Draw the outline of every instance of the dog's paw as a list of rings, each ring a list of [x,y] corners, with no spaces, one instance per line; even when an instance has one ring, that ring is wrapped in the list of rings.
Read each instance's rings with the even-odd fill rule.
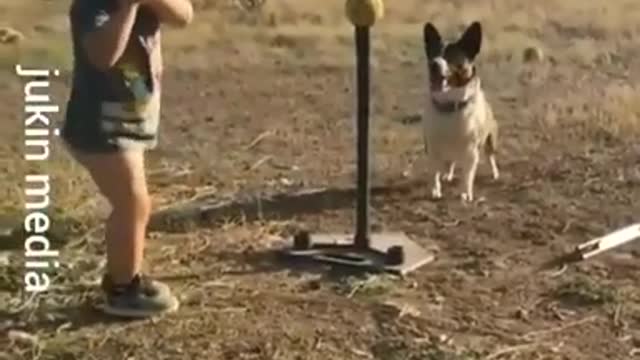
[[[438,200],[442,198],[442,193],[441,189],[437,188],[434,187],[431,192],[432,198]]]
[[[453,182],[453,181],[455,177],[453,173],[447,173],[443,178],[444,182],[449,183]]]
[[[500,172],[497,165],[495,158],[492,157],[490,160],[491,166],[492,177],[494,181],[495,181],[499,180],[500,176]]]
[[[468,193],[465,192],[460,195],[462,202],[467,203],[472,203],[474,199],[472,194]]]

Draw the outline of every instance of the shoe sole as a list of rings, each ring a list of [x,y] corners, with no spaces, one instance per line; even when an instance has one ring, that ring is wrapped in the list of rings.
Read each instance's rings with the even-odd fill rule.
[[[128,309],[116,308],[112,307],[107,304],[96,305],[96,309],[108,315],[126,318],[148,318],[162,315],[174,312],[178,310],[179,306],[179,302],[175,301],[170,307],[164,310],[160,311],[151,311]]]

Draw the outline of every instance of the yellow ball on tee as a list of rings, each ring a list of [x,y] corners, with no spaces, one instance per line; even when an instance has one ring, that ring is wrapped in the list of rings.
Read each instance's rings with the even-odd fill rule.
[[[380,20],[384,15],[384,5],[382,0],[347,0],[345,8],[346,16],[354,26],[361,27],[370,27],[374,25],[376,21]]]

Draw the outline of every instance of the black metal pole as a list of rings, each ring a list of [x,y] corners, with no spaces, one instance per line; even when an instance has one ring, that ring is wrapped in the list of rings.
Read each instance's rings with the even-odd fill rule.
[[[357,195],[356,218],[356,231],[354,241],[356,247],[361,249],[370,247],[370,229],[369,218],[370,196],[370,154],[369,147],[370,143],[369,124],[370,102],[370,84],[369,80],[370,70],[370,36],[368,27],[357,27],[356,25],[355,30],[357,81]]]

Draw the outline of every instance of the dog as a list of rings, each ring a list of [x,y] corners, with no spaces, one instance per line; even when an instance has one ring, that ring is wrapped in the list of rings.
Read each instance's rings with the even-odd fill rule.
[[[493,179],[497,180],[500,175],[496,161],[498,134],[498,126],[491,106],[486,97],[481,84],[475,61],[481,49],[483,37],[482,25],[476,21],[467,27],[457,41],[445,43],[436,27],[430,22],[425,23],[423,29],[423,37],[428,67],[428,98],[425,104],[423,121],[424,129],[424,148],[429,163],[435,172],[432,195],[436,199],[442,199],[441,178],[444,173],[444,180],[450,183],[453,179],[456,165],[460,166],[462,171],[461,198],[464,202],[474,202],[474,183],[482,149],[488,158],[492,171]]]

